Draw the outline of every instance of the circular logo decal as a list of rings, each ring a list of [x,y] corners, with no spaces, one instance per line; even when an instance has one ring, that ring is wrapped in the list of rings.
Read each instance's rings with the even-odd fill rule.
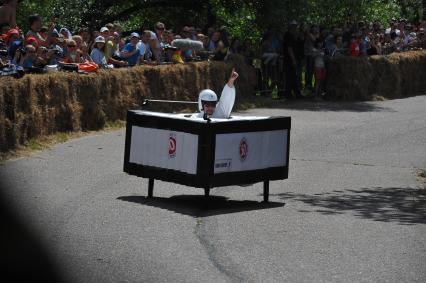
[[[243,162],[245,160],[248,154],[248,144],[246,139],[244,137],[240,142],[239,150],[240,158]]]
[[[174,157],[176,154],[176,138],[174,136],[170,136],[169,139],[169,157]]]

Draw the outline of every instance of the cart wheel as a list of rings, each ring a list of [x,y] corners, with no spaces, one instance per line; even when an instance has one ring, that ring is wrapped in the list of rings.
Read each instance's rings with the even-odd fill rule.
[[[154,179],[153,178],[149,178],[148,191],[148,198],[153,198],[154,183]]]
[[[264,181],[264,194],[263,192],[264,198],[264,202],[267,203],[269,202],[269,179],[268,181]]]

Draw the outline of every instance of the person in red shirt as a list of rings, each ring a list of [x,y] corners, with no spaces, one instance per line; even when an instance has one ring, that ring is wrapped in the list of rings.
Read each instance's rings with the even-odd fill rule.
[[[360,50],[358,38],[353,35],[351,37],[351,40],[349,48],[349,55],[352,57],[359,57],[360,55]]]

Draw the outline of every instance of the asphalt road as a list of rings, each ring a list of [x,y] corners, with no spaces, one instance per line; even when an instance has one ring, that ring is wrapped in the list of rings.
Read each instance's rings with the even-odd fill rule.
[[[0,179],[3,183],[2,196],[8,215],[14,215],[15,223],[2,225],[2,245],[10,248],[8,253],[3,253],[3,261],[12,255],[16,264],[23,264],[13,269],[16,278],[25,274],[31,277],[42,271],[59,279],[71,282],[369,282],[426,282],[426,194],[416,178],[416,169],[426,167],[426,96],[381,102],[342,104],[304,102],[273,109],[256,109],[243,113],[251,115],[283,115],[292,117],[292,123],[289,180],[271,182],[270,204],[262,204],[262,187],[260,183],[250,187],[230,187],[213,189],[210,207],[206,210],[202,204],[203,190],[157,181],[153,200],[146,199],[148,181],[122,173],[124,146],[124,130],[72,140],[25,158],[7,162],[0,167]],[[37,266],[35,272],[25,267]]]

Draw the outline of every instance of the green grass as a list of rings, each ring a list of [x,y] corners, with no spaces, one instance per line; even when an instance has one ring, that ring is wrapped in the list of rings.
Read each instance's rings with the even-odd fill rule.
[[[126,123],[125,121],[121,120],[118,120],[114,121],[107,121],[104,128],[106,130],[112,130],[119,129],[125,127]]]
[[[41,142],[37,139],[31,139],[28,141],[28,145],[29,149],[30,149],[34,151],[38,151],[43,149],[44,147]]]
[[[69,140],[70,136],[68,133],[57,133],[56,135],[55,133],[55,138],[56,142],[61,143],[63,143]]]

